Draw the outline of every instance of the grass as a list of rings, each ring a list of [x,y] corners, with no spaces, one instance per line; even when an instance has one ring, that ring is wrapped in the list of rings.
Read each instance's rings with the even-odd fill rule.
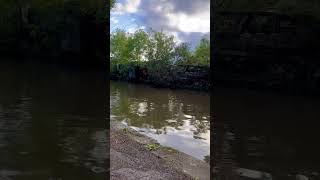
[[[174,153],[178,151],[170,147],[164,147],[162,148],[165,152],[172,153]]]
[[[161,146],[157,143],[150,143],[152,144],[147,144],[146,147],[149,151],[155,151],[159,149],[160,147]]]
[[[126,134],[129,132],[128,128],[124,128],[124,129],[121,130]]]

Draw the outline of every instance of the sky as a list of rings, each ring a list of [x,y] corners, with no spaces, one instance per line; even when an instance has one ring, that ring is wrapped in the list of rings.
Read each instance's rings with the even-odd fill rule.
[[[151,28],[157,31],[162,31],[169,35],[173,35],[177,43],[185,42],[189,43],[192,49],[198,44],[201,38],[205,36],[209,39],[210,35],[210,0],[118,0],[111,12],[110,25],[110,31],[112,32],[118,28],[123,29],[132,34],[136,29],[147,29]]]

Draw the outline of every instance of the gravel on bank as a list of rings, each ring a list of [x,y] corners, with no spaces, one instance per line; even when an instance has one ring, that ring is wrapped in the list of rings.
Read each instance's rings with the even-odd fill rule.
[[[111,179],[115,180],[126,179],[132,180],[135,179],[142,179],[146,180],[150,179],[157,180],[175,180],[179,179],[190,180],[194,179],[201,180],[210,179],[210,166],[206,163],[174,149],[161,146],[159,146],[153,150],[148,149],[146,145],[157,144],[156,141],[141,134],[127,127],[125,127],[118,122],[111,120],[110,137],[110,143],[111,147],[110,152],[110,171]]]

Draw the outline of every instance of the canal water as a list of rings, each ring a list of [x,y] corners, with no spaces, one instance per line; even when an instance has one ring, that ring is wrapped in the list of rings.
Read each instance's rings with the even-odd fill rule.
[[[107,171],[106,166],[108,159],[108,153],[106,134],[106,125],[107,120],[106,105],[106,87],[105,75],[95,70],[72,68],[62,66],[34,63],[20,63],[1,60],[0,65],[0,158],[0,179],[13,180],[73,180],[104,179]]]
[[[320,146],[319,141],[320,99],[319,97],[290,96],[277,94],[265,93],[261,93],[237,90],[222,90],[216,89],[213,98],[213,103],[216,104],[214,111],[213,138],[214,147],[213,154],[215,164],[214,169],[218,172],[215,176],[219,179],[234,179],[229,171],[240,168],[247,169],[242,172],[249,172],[248,170],[266,172],[272,175],[272,179],[286,180],[292,179],[294,180],[296,175],[306,176],[310,179],[320,179]]]
[[[198,159],[203,160],[208,159],[210,152],[210,96],[206,93],[194,91],[179,90],[159,89],[153,88],[146,85],[140,85],[122,82],[110,81],[110,103],[111,109],[110,113],[111,117],[156,140],[162,145],[171,147],[190,155]]]

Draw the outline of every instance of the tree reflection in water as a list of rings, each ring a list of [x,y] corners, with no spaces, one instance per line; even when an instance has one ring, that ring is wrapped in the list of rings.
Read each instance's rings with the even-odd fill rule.
[[[196,156],[203,160],[205,155],[208,155],[210,151],[210,99],[208,94],[201,92],[197,92],[178,90],[174,91],[166,89],[157,89],[142,85],[136,85],[125,83],[115,82],[111,82],[110,101],[111,99],[111,115],[116,116],[118,120],[126,122],[129,126],[135,127],[140,131],[144,132],[161,142],[162,141],[174,146],[173,148],[182,148],[178,142],[172,142],[183,139],[194,142],[188,143],[193,154],[198,154],[195,152],[196,147],[190,147],[193,146],[200,145],[200,149],[204,149]],[[166,141],[172,141],[169,143]]]

